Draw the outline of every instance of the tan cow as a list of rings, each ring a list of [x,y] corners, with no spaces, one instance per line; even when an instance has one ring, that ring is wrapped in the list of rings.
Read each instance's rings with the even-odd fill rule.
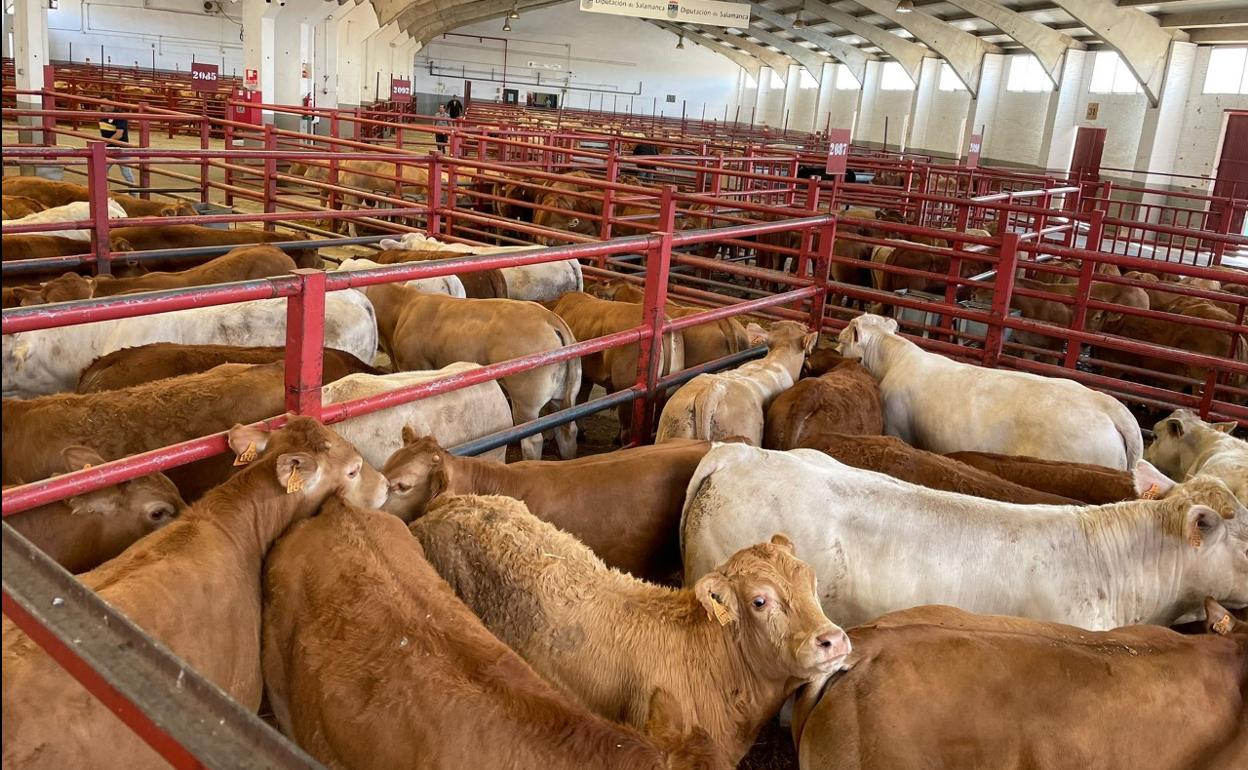
[[[651,692],[661,688],[671,694],[687,722],[705,728],[718,748],[734,763],[741,759],[762,726],[801,683],[838,669],[850,649],[844,633],[819,610],[811,569],[796,557],[792,543],[783,534],[737,552],[691,588],[677,591],[651,585],[609,568],[572,536],[531,515],[522,503],[512,498],[463,496],[443,499],[411,527],[434,567],[493,633],[523,657],[545,678],[576,697],[594,712],[642,729]]]
[[[4,220],[16,219],[45,210],[47,207],[39,201],[29,197],[6,194],[2,196],[3,216]]]
[[[355,448],[312,419],[294,416],[284,428],[274,433],[236,425],[229,433],[229,445],[247,467],[190,507],[180,518],[80,579],[83,583],[236,701],[253,712],[260,707],[263,686],[261,667],[261,565],[270,546],[291,524],[314,513],[328,496],[340,492],[352,503],[372,508],[385,501],[385,480],[361,460]],[[81,768],[99,766],[103,750],[109,765],[135,769],[168,767],[163,759],[21,631],[6,619],[3,626],[3,765],[7,768]]]
[[[6,517],[5,521],[71,573],[85,572],[116,556],[142,537],[168,524],[184,511],[186,505],[171,481],[164,474],[154,473],[116,485],[74,496],[64,501],[49,504]],[[106,462],[95,450],[82,446],[69,446],[62,451],[66,471],[76,471]]]
[[[749,328],[753,344],[766,343],[770,351],[762,360],[748,362],[732,370],[700,375],[683,386],[669,399],[660,416],[656,442],[673,438],[694,438],[716,441],[736,436],[756,446],[761,445],[764,435],[765,411],[775,397],[792,386],[799,375],[805,356],[814,349],[818,333],[808,333],[803,325],[792,321],[780,321],[768,332],[753,324]]]
[[[542,303],[565,322],[577,340],[585,341],[635,328],[644,324],[642,305],[601,299],[582,292],[566,292],[555,301]],[[601,386],[608,394],[631,387],[637,382],[640,346],[635,343],[587,355],[581,359],[582,376],[578,402],[585,403],[595,385]],[[685,368],[683,336],[679,333],[663,335],[658,373],[661,378]],[[627,441],[630,432],[633,403],[626,403],[617,408],[621,442]]]
[[[116,228],[111,231],[113,235],[129,242],[134,250],[147,250],[207,246],[256,244],[307,240],[304,235],[295,233],[269,232],[254,228],[239,228],[226,230],[193,225],[165,225],[152,227],[142,226]],[[310,248],[291,248],[290,252],[299,267],[314,269],[322,267],[318,249]],[[167,265],[177,269],[184,268],[196,260],[169,260],[144,262],[150,268]],[[212,257],[204,257],[197,261],[204,262]]]
[[[895,612],[848,631],[854,647],[849,670],[803,690],[794,709],[793,733],[802,770],[918,770],[930,768],[1059,767],[1093,766],[1101,770],[1242,768],[1248,756],[1243,704],[1248,685],[1248,631],[1211,599],[1206,602],[1209,634],[1189,636],[1159,626],[1135,625],[1102,632],[1014,617],[979,615],[944,606],[923,606]]]
[[[1190,410],[1180,408],[1154,426],[1155,439],[1145,452],[1145,458],[1172,478],[1182,481],[1204,473],[1222,480],[1242,502],[1248,505],[1248,442],[1230,435],[1237,426],[1236,422],[1206,423]]]
[[[28,197],[39,202],[46,208],[52,208],[75,202],[91,200],[88,186],[67,182],[50,180],[33,176],[7,176],[1,184],[4,195]],[[109,198],[122,206],[129,217],[178,216],[194,216],[198,213],[189,201],[179,200],[168,202],[156,201],[118,194],[110,194]]]
[[[383,347],[399,370],[437,369],[464,360],[487,365],[542,352],[557,350],[577,341],[567,325],[558,315],[534,303],[497,299],[460,299],[438,294],[426,294],[394,283],[367,287],[364,291],[374,306]],[[573,358],[563,363],[551,365],[505,377],[500,381],[512,400],[514,421],[518,424],[536,419],[547,403],[560,410],[575,405],[582,375],[580,359]],[[560,458],[569,459],[575,456],[577,427],[573,421],[555,430]],[[543,441],[540,433],[521,440],[524,459],[540,459]]]
[[[534,515],[576,536],[607,564],[649,581],[668,581],[680,568],[678,526],[688,480],[710,446],[709,442],[677,440],[566,461],[524,461],[505,465],[476,458],[451,455],[429,437],[419,437],[406,427],[403,432],[404,446],[389,458],[382,469],[391,486],[386,509],[409,522],[424,514],[430,505],[447,496],[470,494],[501,494],[521,500]]]
[[[701,324],[681,330],[684,343],[684,368],[691,368],[748,349],[749,343],[744,326],[734,318],[729,318],[714,322]],[[598,296],[618,302],[644,304],[644,290],[639,286],[622,280],[596,285],[592,291]],[[707,308],[685,307],[669,300],[665,306],[665,314],[672,318],[682,318],[702,312]]]
[[[462,284],[467,297],[479,299],[500,298],[508,298],[507,283],[502,271],[498,269],[456,273]],[[375,262],[385,265],[412,262],[437,261],[455,257],[444,250],[423,250],[389,249],[380,251],[372,256]]]
[[[276,544],[266,561],[262,667],[270,703],[280,729],[326,766],[372,770],[415,766],[462,770],[510,767],[574,770],[633,768],[640,770],[726,770],[729,766],[700,728],[687,735],[671,697],[661,689],[648,696],[644,738],[633,729],[604,720],[541,678],[523,659],[490,633],[426,561],[421,545],[394,516],[360,509],[334,497],[327,500],[316,517],[297,524]],[[412,686],[419,682],[437,682],[436,686]]]
[[[84,241],[56,236],[49,236],[17,234],[3,234],[0,238],[2,253],[1,259],[6,262],[25,259],[93,254],[92,246]],[[114,229],[110,234],[110,250],[115,253],[133,251],[135,247],[126,239],[117,235]],[[23,275],[23,279],[34,280],[34,278]]]
[[[1231,355],[1231,332],[1207,329],[1186,323],[1181,319],[1188,317],[1234,324],[1236,317],[1208,302],[1191,297],[1178,297],[1166,306],[1166,311],[1177,315],[1174,320],[1125,315],[1117,324],[1106,324],[1105,331],[1156,345],[1224,359],[1228,357],[1241,362],[1248,362],[1248,340],[1241,334]],[[1201,365],[1177,362],[1167,359],[1104,347],[1096,347],[1093,352],[1096,357],[1108,361],[1175,375],[1203,382],[1207,375],[1207,368]],[[1243,382],[1245,377],[1237,375],[1231,378],[1236,382]],[[1168,383],[1167,387],[1178,387]]]
[[[763,447],[770,449],[787,449],[813,445],[823,436],[834,434],[878,435],[883,434],[883,417],[878,385],[872,376],[855,360],[845,360],[835,368],[819,377],[803,379],[776,397],[766,411],[766,426]]]
[[[1025,318],[1036,320],[1065,329],[1072,328],[1076,305],[1044,298],[1025,295],[1016,292],[1011,295],[1011,306],[1020,311]],[[1098,301],[1130,308],[1149,310],[1150,306],[1149,294],[1143,289],[1099,281],[1091,284],[1090,297]],[[1114,310],[1088,307],[1083,329],[1095,332],[1122,323],[1125,315]],[[1014,286],[1035,291],[1063,295],[1074,299],[1079,291],[1076,283],[1050,283],[1022,278],[1017,278]],[[1014,330],[1013,339],[1022,344],[1055,351],[1062,349],[1066,342],[1061,338],[1031,331]],[[992,289],[979,289],[974,295],[983,302],[991,302]],[[1026,351],[1024,357],[1035,358],[1036,354]]]

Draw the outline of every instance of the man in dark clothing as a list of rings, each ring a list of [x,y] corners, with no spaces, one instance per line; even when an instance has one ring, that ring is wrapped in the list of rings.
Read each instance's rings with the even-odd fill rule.
[[[447,112],[452,120],[459,119],[464,114],[464,106],[457,96],[453,96],[446,104]]]
[[[113,142],[128,142],[128,122],[125,118],[108,117],[100,119],[99,128],[102,138],[113,141],[108,143],[115,146]],[[120,165],[122,175],[131,186],[136,182],[132,171],[128,166]],[[113,112],[112,108],[104,107],[106,111]],[[110,168],[112,164],[107,164],[106,171]]]

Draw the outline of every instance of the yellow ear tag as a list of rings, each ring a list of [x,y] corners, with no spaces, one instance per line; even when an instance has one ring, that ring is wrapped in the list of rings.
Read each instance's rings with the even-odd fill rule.
[[[94,466],[93,465],[88,463],[89,464],[84,464],[83,468],[80,470],[86,470],[90,469]]]
[[[1212,625],[1212,630],[1219,635],[1226,635],[1230,633],[1231,627],[1231,619],[1230,615],[1225,615]]]
[[[253,440],[248,445],[244,451],[236,457],[233,463],[234,467],[244,466],[256,460],[258,454],[256,450],[256,444]]]
[[[1158,484],[1153,484],[1141,495],[1141,499],[1148,500],[1155,500],[1160,498],[1160,490]]]
[[[1198,533],[1194,533],[1189,539],[1189,544],[1194,548],[1198,548],[1202,546],[1203,542],[1201,535]]]
[[[293,468],[287,482],[286,489],[286,494],[292,494],[301,491],[304,486],[304,482],[297,468]]]
[[[715,616],[719,623],[723,626],[727,625],[730,621],[729,614],[722,604],[717,601],[713,601],[712,606]]]

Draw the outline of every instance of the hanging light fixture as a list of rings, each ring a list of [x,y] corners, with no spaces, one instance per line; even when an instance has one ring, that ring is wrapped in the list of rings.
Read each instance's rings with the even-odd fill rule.
[[[512,30],[510,23],[510,18],[504,20],[504,24],[501,31],[508,32]]]
[[[806,23],[803,18],[804,4],[799,10],[795,19],[792,25],[794,29],[801,29],[805,27]]]
[[[508,19],[519,19],[520,17],[518,10],[517,4],[513,3],[512,9],[508,15]]]
[[[911,13],[916,9],[913,0],[899,0],[896,7],[896,13]]]
[[[675,48],[683,50],[685,48],[683,34],[678,37],[678,42]]]

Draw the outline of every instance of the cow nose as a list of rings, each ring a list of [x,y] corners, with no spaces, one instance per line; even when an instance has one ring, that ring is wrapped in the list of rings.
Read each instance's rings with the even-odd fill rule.
[[[828,659],[842,657],[848,655],[851,649],[851,644],[847,635],[842,629],[834,627],[816,636],[814,642],[820,653],[823,657]]]

